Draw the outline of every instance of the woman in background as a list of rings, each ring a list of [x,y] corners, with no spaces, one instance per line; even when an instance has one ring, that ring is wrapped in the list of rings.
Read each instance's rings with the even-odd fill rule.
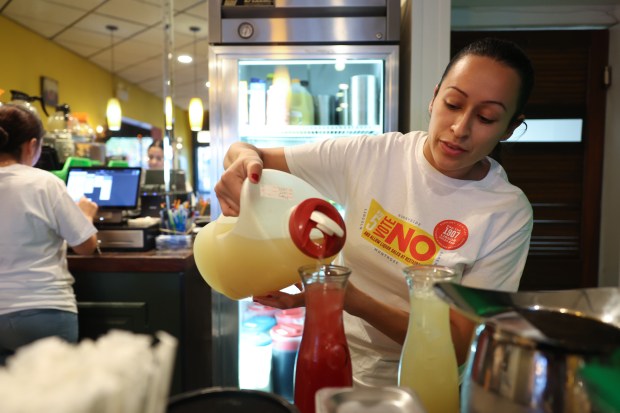
[[[160,140],[154,140],[148,148],[147,150],[148,162],[148,169],[164,169],[164,155],[163,142]]]
[[[92,254],[97,246],[96,229],[91,222],[99,206],[84,197],[77,204],[72,200],[63,181],[49,172],[34,167],[41,153],[42,139],[45,131],[39,118],[33,113],[18,105],[6,104],[0,107],[0,193],[6,194],[0,204],[0,323],[0,366],[20,347],[45,337],[56,336],[71,342],[78,342],[78,324],[76,300],[72,286],[74,279],[69,272],[66,256],[67,244],[78,254]]]

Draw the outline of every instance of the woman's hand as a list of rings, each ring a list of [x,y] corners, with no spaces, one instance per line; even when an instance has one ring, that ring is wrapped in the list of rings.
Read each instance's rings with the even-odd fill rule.
[[[349,280],[347,283],[345,294],[344,309],[347,313],[360,318],[372,325],[384,334],[396,342],[402,344],[406,336],[408,324],[408,312],[394,307],[387,303],[381,302],[359,289]]]
[[[240,143],[233,143],[227,153],[224,162],[225,170],[220,179],[213,188],[219,201],[223,214],[229,216],[238,216],[240,208],[240,194],[242,185],[245,179],[249,177],[252,183],[258,183],[263,169],[263,161],[261,155],[261,151],[251,145]]]
[[[77,203],[78,206],[82,212],[86,217],[92,221],[96,214],[98,210],[98,205],[94,202],[83,196],[82,196]]]
[[[280,291],[273,291],[264,295],[258,296],[253,296],[253,301],[266,306],[282,309],[286,309],[290,308],[301,307],[305,305],[305,296],[303,292],[296,294],[291,294]]]

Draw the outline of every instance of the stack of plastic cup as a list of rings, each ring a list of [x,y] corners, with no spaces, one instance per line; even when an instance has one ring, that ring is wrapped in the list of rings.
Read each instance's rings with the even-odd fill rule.
[[[302,338],[305,308],[301,307],[299,308],[289,309],[280,311],[275,314],[277,323],[270,331],[272,342],[271,375],[272,389],[274,393],[278,394],[292,402],[294,394],[294,377],[296,358]]]
[[[276,322],[273,316],[258,315],[247,319],[242,324],[240,338],[239,369],[239,384],[240,388],[267,391],[271,391],[271,375],[270,375],[272,352],[272,340],[269,332]]]

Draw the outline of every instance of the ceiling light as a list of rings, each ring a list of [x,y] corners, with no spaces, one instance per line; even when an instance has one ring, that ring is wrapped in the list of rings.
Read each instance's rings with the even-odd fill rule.
[[[111,55],[111,62],[110,69],[112,80],[112,96],[107,103],[106,114],[108,125],[108,129],[111,131],[119,131],[121,128],[122,112],[119,100],[116,97],[116,93],[114,85],[114,47],[114,32],[119,28],[114,25],[107,25],[106,29],[110,31],[111,41],[110,51]]]
[[[165,119],[165,126],[166,130],[173,130],[174,116],[172,99],[170,96],[166,96],[165,101],[165,107],[164,111]]]
[[[197,95],[197,57],[196,45],[197,39],[196,35],[200,28],[196,26],[191,26],[190,29],[194,34],[194,58],[196,59],[194,62],[194,97],[190,99],[189,108],[189,117],[190,127],[192,131],[198,131],[202,130],[203,125],[204,109],[202,101]]]
[[[193,60],[192,56],[186,55],[180,55],[176,58],[179,63],[188,64],[192,62]]]

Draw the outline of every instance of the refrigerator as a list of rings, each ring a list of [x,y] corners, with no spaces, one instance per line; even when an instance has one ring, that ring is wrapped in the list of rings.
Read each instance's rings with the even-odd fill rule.
[[[229,146],[236,141],[246,142],[261,147],[275,147],[293,145],[325,139],[364,134],[374,135],[398,129],[398,91],[400,2],[396,0],[314,0],[232,1],[209,0],[209,90],[210,159],[209,182],[216,183],[223,171],[223,158]],[[214,291],[212,300],[213,374],[213,385],[236,386],[271,391],[271,387],[261,379],[244,377],[247,371],[246,360],[256,360],[258,375],[270,365],[257,354],[270,352],[264,348],[250,355],[243,352],[253,346],[245,341],[244,323],[254,314],[251,300],[233,301]],[[215,194],[211,191],[211,220],[216,219],[221,212]]]

